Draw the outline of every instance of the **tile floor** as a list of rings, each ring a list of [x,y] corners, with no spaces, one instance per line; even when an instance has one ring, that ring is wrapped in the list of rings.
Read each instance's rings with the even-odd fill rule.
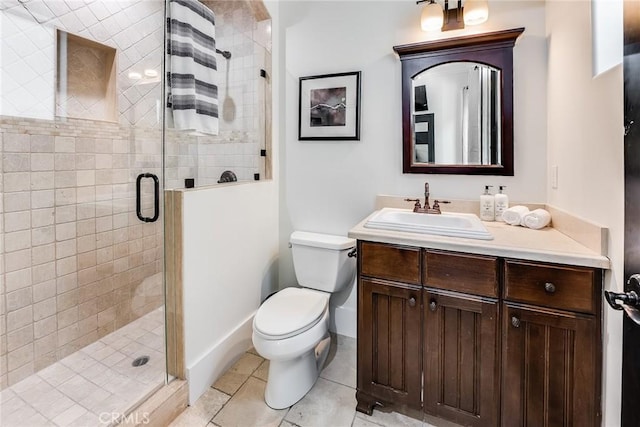
[[[141,401],[165,383],[164,310],[159,308],[73,354],[0,392],[0,423],[3,427],[76,426],[108,426],[120,416],[128,412]],[[149,363],[134,368],[131,363],[137,356],[150,356]]]
[[[268,370],[268,362],[251,350],[246,353],[193,405],[189,407],[172,423],[170,427],[340,427],[378,427],[382,426],[425,427],[454,427],[454,424],[437,420],[421,421],[393,412],[374,411],[371,417],[356,411],[355,389],[356,385],[356,340],[335,334],[332,338],[331,349],[324,369],[315,385],[305,397],[290,408],[279,410],[270,409],[263,400]]]

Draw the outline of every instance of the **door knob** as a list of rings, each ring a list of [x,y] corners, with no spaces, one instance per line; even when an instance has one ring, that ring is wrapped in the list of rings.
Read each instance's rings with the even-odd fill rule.
[[[437,302],[434,300],[432,300],[429,305],[430,310],[433,312],[435,312],[437,308]]]
[[[623,293],[617,293],[609,291],[604,291],[605,298],[608,303],[613,309],[618,310],[623,310],[623,305],[628,304],[633,306],[637,305],[638,301],[638,296],[635,291],[631,291]]]
[[[415,297],[411,297],[409,300],[409,306],[414,307],[416,304],[416,299]]]
[[[619,293],[608,291],[604,291],[605,298],[608,304],[615,310],[624,310],[631,320],[640,325],[640,297],[638,293],[640,290],[640,274],[632,274],[627,281],[627,289],[631,288],[631,290],[623,293]]]
[[[635,323],[640,325],[640,310],[637,308],[640,304],[640,298],[634,290],[623,293],[618,293],[607,291],[604,292],[607,303],[615,310],[624,310],[625,312]]]
[[[546,282],[544,285],[544,288],[547,293],[555,293],[556,289],[555,285],[554,284],[550,282]]]

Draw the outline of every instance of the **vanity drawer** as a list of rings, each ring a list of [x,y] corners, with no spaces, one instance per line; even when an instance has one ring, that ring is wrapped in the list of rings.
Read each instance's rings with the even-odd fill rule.
[[[361,262],[361,274],[367,276],[408,283],[421,284],[420,271],[420,249],[368,242],[359,242],[360,246],[358,252],[359,261]]]
[[[431,287],[490,297],[498,298],[498,261],[496,257],[467,254],[433,251],[425,251],[423,264],[424,272],[424,285]]]
[[[505,264],[505,293],[504,298],[508,300],[567,310],[589,313],[595,313],[594,289],[595,279],[599,276],[595,269],[578,267],[562,266],[555,266],[507,260]]]

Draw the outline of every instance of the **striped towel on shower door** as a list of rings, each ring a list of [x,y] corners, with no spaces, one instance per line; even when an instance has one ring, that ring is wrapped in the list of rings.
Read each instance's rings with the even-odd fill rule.
[[[218,98],[215,29],[215,17],[213,12],[197,0],[171,0],[169,5],[168,32],[168,70],[167,74],[168,92],[167,106],[171,109],[174,129],[189,130],[218,135]]]

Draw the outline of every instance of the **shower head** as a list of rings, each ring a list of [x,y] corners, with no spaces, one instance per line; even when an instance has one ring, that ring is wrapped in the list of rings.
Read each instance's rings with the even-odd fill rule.
[[[231,57],[231,53],[228,51],[223,51],[219,49],[216,49],[216,53],[220,54],[226,59],[230,59]]]

